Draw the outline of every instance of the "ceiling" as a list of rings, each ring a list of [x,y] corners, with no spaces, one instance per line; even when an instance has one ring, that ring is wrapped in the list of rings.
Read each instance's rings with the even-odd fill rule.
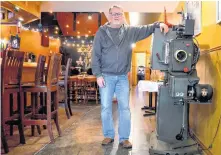
[[[27,23],[35,20],[39,18],[34,15],[26,11],[21,8],[17,8],[16,10],[16,6],[10,2],[4,1],[2,1],[1,4],[1,12],[4,17],[5,18],[1,20],[1,24],[14,25],[16,25],[19,19],[21,19],[22,23]]]
[[[104,13],[95,12],[91,13],[85,12],[57,12],[57,19],[60,27],[62,31],[64,36],[90,36],[95,35],[96,31],[98,30],[99,26],[104,24],[107,20],[104,14]],[[91,18],[88,17],[90,16]]]
[[[165,7],[168,13],[173,12],[177,6],[179,2],[180,1],[166,1],[168,2],[162,1],[66,1],[65,3],[61,1],[43,1],[41,5],[41,11],[44,12],[52,11],[55,12],[108,12],[109,7],[113,5],[118,5],[122,6],[125,12],[154,13],[161,13],[164,11],[164,7]]]

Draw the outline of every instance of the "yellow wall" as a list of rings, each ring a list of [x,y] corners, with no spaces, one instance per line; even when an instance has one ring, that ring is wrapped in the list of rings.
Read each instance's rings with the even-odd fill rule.
[[[150,57],[150,47],[152,39],[152,36],[149,36],[149,37],[136,43],[136,47],[133,49],[132,58],[132,65],[131,69],[132,75],[131,79],[132,81],[132,85],[137,85],[137,66],[138,68],[137,64],[136,59],[137,61],[136,54],[137,53],[143,52],[146,53],[146,67],[149,67]],[[147,18],[146,20],[147,23],[144,24],[150,24],[155,22],[158,21],[159,15],[158,13],[153,14],[152,13],[148,20]],[[146,74],[145,79],[148,80],[150,79],[150,75],[149,68],[146,69]]]
[[[202,55],[197,65],[197,69],[198,75],[200,79],[200,83],[211,84],[214,89],[214,94],[212,104],[208,105],[190,105],[190,127],[200,141],[205,147],[209,146],[215,134],[218,123],[221,113],[221,51],[211,52],[212,53]],[[213,48],[221,45],[221,26],[216,23],[216,1],[202,1],[202,29],[201,34],[196,37],[201,47],[205,47],[209,46],[209,48]],[[205,153],[216,155],[221,155],[221,126],[220,126],[215,140],[212,148]],[[176,12],[182,10],[180,9],[184,6],[184,2],[180,2],[179,6],[177,7],[176,11],[168,16],[168,21],[176,25],[180,19],[179,15],[176,15]],[[160,17],[160,19],[163,19],[163,13]],[[203,49],[200,50],[203,51]]]
[[[207,54],[202,55],[198,64],[197,65],[198,75],[201,79],[200,83],[207,83],[212,85],[214,89],[213,101],[211,105],[192,105],[190,109],[191,127],[201,142],[207,147],[210,145],[215,134],[218,124],[219,119],[221,114],[221,50]],[[216,2],[214,1],[210,2],[202,2],[202,32],[197,38],[199,44],[205,45],[209,45],[210,48],[215,48],[213,47],[221,46],[221,25],[216,24]],[[215,155],[221,155],[221,125],[220,127],[217,136],[214,142],[213,147],[210,152]]]
[[[55,52],[59,52],[60,42],[60,40],[54,40],[50,39],[49,42],[49,47],[45,47],[41,46],[41,34],[40,32],[36,32],[28,30],[29,31],[24,30],[23,29],[19,35],[21,38],[20,47],[20,51],[28,52],[32,52],[38,57],[39,53],[40,54],[47,56],[50,54],[50,51]],[[17,31],[15,26],[9,26],[1,25],[1,39],[5,39],[8,41],[11,35],[16,35],[16,31]]]

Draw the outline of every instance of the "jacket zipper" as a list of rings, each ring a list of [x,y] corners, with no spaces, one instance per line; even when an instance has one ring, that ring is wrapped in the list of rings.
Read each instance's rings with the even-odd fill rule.
[[[118,70],[118,54],[119,50],[118,47],[113,40],[113,38],[112,38],[108,29],[106,29],[106,32],[109,37],[112,41],[116,47],[117,51],[117,64],[116,73]]]
[[[117,62],[118,62],[118,55],[119,51],[118,46],[117,48]],[[119,63],[117,63],[116,74],[118,71],[118,64]]]

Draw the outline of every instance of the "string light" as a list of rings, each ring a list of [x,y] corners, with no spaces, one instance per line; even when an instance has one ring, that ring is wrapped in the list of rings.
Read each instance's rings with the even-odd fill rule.
[[[69,26],[70,25],[66,25],[67,29]]]
[[[77,20],[77,24],[80,24],[79,20],[78,22]]]
[[[79,30],[77,33],[80,34]]]

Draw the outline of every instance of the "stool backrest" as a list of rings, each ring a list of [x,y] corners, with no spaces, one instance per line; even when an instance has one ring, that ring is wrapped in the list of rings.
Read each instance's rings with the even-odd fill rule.
[[[47,78],[47,86],[50,86],[58,83],[60,70],[61,62],[61,54],[55,53],[54,55],[53,53],[51,57],[50,57],[48,69]]]
[[[2,81],[1,79],[2,89],[3,87],[2,92],[6,86],[12,85],[16,85],[21,86],[22,73],[24,57],[24,52],[16,51],[3,51],[3,55],[1,67],[1,74]]]
[[[35,75],[35,85],[41,85],[45,83],[44,80],[45,65],[46,60],[46,56],[40,55],[39,54],[38,62]]]
[[[65,82],[65,85],[67,83],[70,73],[70,68],[72,63],[72,59],[70,58],[68,58],[65,72],[65,80],[64,78]]]

